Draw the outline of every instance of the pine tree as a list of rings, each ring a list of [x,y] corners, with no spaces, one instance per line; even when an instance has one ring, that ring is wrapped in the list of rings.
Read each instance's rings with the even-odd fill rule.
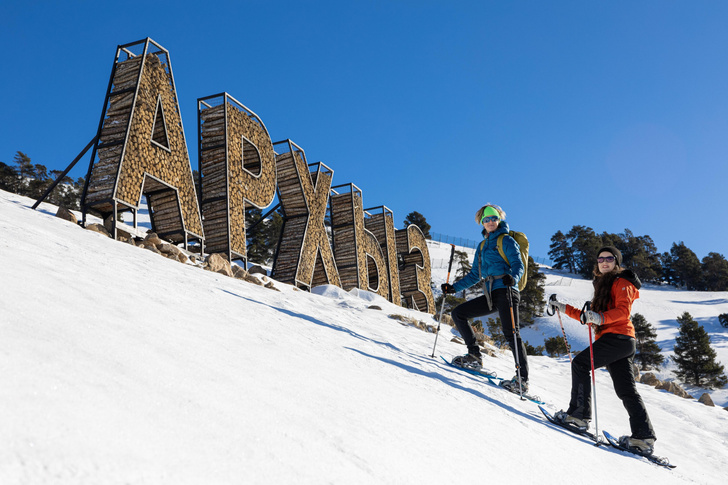
[[[544,346],[547,353],[550,357],[554,357],[566,354],[568,350],[565,340],[563,336],[559,336],[555,337],[551,337],[547,338],[544,342]]]
[[[705,291],[728,291],[728,261],[722,254],[711,252],[702,260],[702,286]]]
[[[624,233],[618,235],[619,241],[614,245],[621,250],[623,257],[623,265],[633,270],[645,282],[658,282],[662,274],[662,270],[659,256],[655,245],[650,236],[635,236],[630,229],[625,229]]]
[[[19,176],[17,172],[13,167],[9,166],[2,162],[0,162],[0,189],[10,192],[16,193],[18,189],[19,183]]]
[[[581,226],[573,226],[566,236],[571,242],[575,263],[577,273],[587,278],[591,276],[597,255],[597,251],[602,244],[602,239],[596,234],[592,228]]]
[[[545,305],[544,294],[544,285],[546,278],[544,274],[539,271],[539,266],[530,255],[528,258],[527,277],[527,283],[524,289],[520,292],[519,313],[519,321],[521,326],[527,326],[533,323],[536,317],[542,316]]]
[[[487,319],[486,325],[489,333],[496,347],[503,347],[507,344],[507,340],[503,333],[502,329],[502,325],[499,318],[493,319],[492,317]]]
[[[637,343],[637,353],[635,357],[635,361],[639,361],[641,370],[645,370],[652,366],[660,366],[664,361],[664,356],[660,354],[661,349],[655,341],[656,333],[649,322],[647,322],[644,316],[636,312],[632,317],[632,321],[635,328],[636,339]]]
[[[472,267],[469,257],[466,252],[456,250],[454,254],[454,258],[453,262],[456,268],[457,268],[454,275],[453,281],[457,281],[467,275],[471,271]],[[469,294],[478,294],[482,292],[483,288],[483,282],[481,281],[467,289],[462,291],[461,296],[464,302],[467,297]]]
[[[275,253],[282,228],[283,220],[281,216],[278,212],[274,212],[261,222],[262,210],[255,208],[246,211],[246,226],[251,229],[246,231],[246,236],[247,254],[249,262],[265,265],[271,264]]]
[[[710,344],[710,337],[704,329],[689,313],[685,312],[677,320],[680,325],[675,347],[674,346],[675,360],[678,366],[677,376],[685,382],[707,388],[722,387],[728,382],[728,378],[724,373],[724,366],[716,361],[716,353]]]
[[[558,269],[566,269],[571,273],[575,273],[575,264],[573,256],[573,252],[565,235],[560,230],[551,237],[551,243],[548,254],[553,264],[553,268]]]
[[[534,355],[538,356],[543,355],[545,348],[543,345],[534,346],[529,343],[528,341],[524,341],[524,345],[526,349],[526,354],[529,355]]]
[[[700,288],[701,270],[701,264],[694,252],[685,246],[682,241],[672,245],[670,253],[663,256],[666,276],[670,278],[667,282],[676,286],[685,286],[689,290],[696,290]]]
[[[430,231],[431,227],[426,221],[425,217],[418,212],[414,211],[407,215],[403,223],[405,228],[412,224],[413,224],[419,227],[423,233],[424,237],[427,239],[431,239]]]

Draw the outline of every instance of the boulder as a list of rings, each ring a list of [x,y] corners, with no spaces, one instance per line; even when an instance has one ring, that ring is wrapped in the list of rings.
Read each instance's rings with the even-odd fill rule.
[[[661,390],[665,390],[671,393],[680,397],[688,399],[692,399],[692,396],[687,393],[681,386],[672,381],[665,381],[656,386],[656,388]]]
[[[159,250],[159,248],[164,242],[158,237],[156,233],[152,232],[149,232],[145,237],[143,241],[143,242],[145,246],[150,245],[154,245],[158,247]]]
[[[64,207],[60,206],[57,211],[56,216],[64,220],[66,220],[73,223],[74,224],[78,224],[78,221],[76,216],[70,211]]]
[[[215,253],[208,256],[205,264],[204,269],[210,271],[226,275],[226,276],[233,277],[233,273],[230,264],[227,260],[221,253]]]
[[[249,274],[261,274],[267,276],[268,272],[265,269],[258,265],[255,265],[248,269]]]
[[[697,401],[707,406],[714,407],[715,405],[711,397],[708,393],[703,393],[699,399]]]
[[[246,271],[242,279],[245,281],[261,286],[263,286],[263,282],[259,279]]]
[[[246,276],[248,275],[247,271],[238,265],[237,264],[233,264],[232,266],[231,264],[233,275],[236,279],[240,279],[245,280]]]
[[[280,291],[274,284],[273,281],[268,281],[264,286],[266,288],[281,292]]]
[[[654,373],[649,372],[642,375],[639,382],[649,385],[653,386],[657,386],[662,384],[662,383],[654,374]]]
[[[178,260],[180,255],[184,257],[184,263],[187,259],[183,252],[176,246],[168,243],[163,242],[158,248],[162,254],[166,256],[171,259]]]
[[[88,230],[102,234],[108,237],[111,237],[111,235],[107,230],[102,224],[94,223],[86,225],[86,229]]]
[[[152,245],[146,245],[148,246],[143,246],[144,248],[153,252],[157,254],[162,254],[156,246]]]

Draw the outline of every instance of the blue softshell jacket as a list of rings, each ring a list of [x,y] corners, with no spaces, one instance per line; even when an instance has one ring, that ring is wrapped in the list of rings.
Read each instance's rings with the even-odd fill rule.
[[[513,287],[517,292],[517,285],[524,272],[524,265],[521,259],[520,248],[515,239],[508,235],[509,227],[505,221],[501,221],[496,231],[491,234],[487,235],[480,251],[476,251],[471,270],[468,274],[453,284],[455,291],[462,291],[478,283],[481,278],[497,277],[508,273],[512,275],[517,284]],[[502,258],[497,248],[497,239],[502,234],[506,235],[503,239],[503,250],[507,257],[510,265]],[[501,278],[491,280],[490,291],[500,288],[505,288]]]

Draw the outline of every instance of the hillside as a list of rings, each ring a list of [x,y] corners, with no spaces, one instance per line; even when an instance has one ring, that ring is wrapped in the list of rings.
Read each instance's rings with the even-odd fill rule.
[[[330,286],[311,294],[277,283],[277,291],[204,271],[104,237],[51,216],[56,209],[45,205],[33,212],[29,200],[0,191],[0,256],[3,260],[0,329],[0,484],[318,483],[452,483],[492,480],[510,483],[561,483],[571,477],[593,484],[639,482],[722,484],[727,473],[728,413],[639,385],[659,437],[656,450],[679,466],[672,472],[607,448],[601,449],[546,424],[536,406],[430,358],[434,336],[387,317],[397,313],[433,322],[428,315],[405,310],[366,292],[346,293]],[[568,360],[533,357],[532,387],[554,411],[565,406],[570,384]],[[599,425],[617,435],[627,432],[627,418],[605,372],[597,372]],[[513,373],[510,353],[486,359],[486,365],[507,378]],[[464,347],[451,341],[448,327],[438,340],[438,353],[448,357],[462,352]],[[553,331],[546,318],[538,322],[540,333]],[[581,293],[564,294],[565,298],[581,299]],[[562,289],[576,290],[576,281]]]

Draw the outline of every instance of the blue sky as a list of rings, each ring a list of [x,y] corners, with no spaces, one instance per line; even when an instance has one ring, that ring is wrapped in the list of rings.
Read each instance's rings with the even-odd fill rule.
[[[385,205],[394,211],[397,228],[411,210],[423,213],[435,232],[472,239],[480,237],[473,213],[487,201],[505,208],[511,228],[527,233],[534,256],[546,257],[552,234],[579,224],[616,234],[628,228],[638,235],[651,235],[660,252],[669,251],[673,242],[684,241],[701,259],[711,251],[727,255],[726,178],[728,168],[728,1],[624,1],[358,1],[120,2],[86,1],[50,2],[5,0],[0,7],[0,41],[2,45],[0,160],[10,165],[17,150],[52,169],[64,169],[96,132],[116,46],[149,37],[169,50],[193,168],[197,168],[196,137],[196,98],[226,91],[260,116],[274,141],[290,138],[305,150],[309,162],[322,161],[334,170],[334,185],[353,183],[363,190],[365,207]],[[71,175],[84,176],[88,168],[87,155]]]

